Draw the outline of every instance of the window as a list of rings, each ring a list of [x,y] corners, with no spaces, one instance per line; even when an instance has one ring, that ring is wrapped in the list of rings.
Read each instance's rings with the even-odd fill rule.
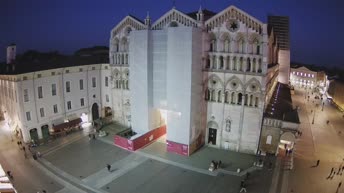
[[[267,136],[266,144],[271,144],[272,140],[272,136],[270,135]]]
[[[51,75],[54,76],[55,74],[55,72],[51,72]]]
[[[28,102],[29,100],[29,98],[28,89],[24,89],[24,102]]]
[[[79,68],[79,72],[82,72],[84,70],[81,68]]]
[[[56,96],[56,84],[52,84],[52,96]]]
[[[92,70],[95,70],[95,67],[92,67]]]
[[[44,108],[40,108],[40,116],[42,117],[46,116],[44,114]]]
[[[55,114],[59,112],[58,111],[57,104],[56,104],[54,105],[53,106],[53,110]]]
[[[83,80],[84,79],[80,79],[79,82],[80,90],[83,90],[84,89]]]
[[[109,102],[109,96],[110,95],[106,94],[106,102]]]
[[[41,74],[37,74],[37,78],[41,78]]]
[[[66,91],[67,93],[70,92],[70,81],[67,81],[66,84]]]
[[[105,80],[105,86],[108,87],[108,77],[106,75]]]
[[[69,70],[66,70],[65,73],[69,73]]]
[[[43,98],[43,95],[42,86],[39,86],[38,89],[38,98]]]
[[[228,132],[232,131],[231,130],[231,121],[232,120],[228,119],[226,121],[226,129],[224,129]]]
[[[314,78],[314,74],[312,74],[312,78]]]
[[[81,98],[80,101],[81,106],[84,106],[84,98]]]
[[[31,121],[31,116],[30,112],[26,112],[26,115],[27,121]]]
[[[68,101],[67,104],[67,108],[69,111],[72,107],[71,106],[71,101]]]
[[[96,78],[94,77],[92,77],[92,87],[95,88],[96,86]]]

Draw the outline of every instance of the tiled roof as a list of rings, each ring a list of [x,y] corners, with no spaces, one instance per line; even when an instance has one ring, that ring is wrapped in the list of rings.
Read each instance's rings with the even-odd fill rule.
[[[108,63],[109,61],[108,55],[108,51],[100,52],[98,50],[92,53],[93,52],[89,51],[93,49],[81,49],[74,55],[69,56],[60,54],[56,52],[42,53],[35,51],[27,51],[26,53],[17,56],[15,62],[11,64],[4,64],[0,65],[0,74],[6,74],[10,75],[27,73],[32,72],[52,69],[68,67],[86,65],[93,64]],[[12,65],[16,66],[15,67],[15,71],[12,70]]]

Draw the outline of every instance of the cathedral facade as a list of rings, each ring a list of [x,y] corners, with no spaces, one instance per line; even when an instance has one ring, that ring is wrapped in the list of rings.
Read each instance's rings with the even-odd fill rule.
[[[270,99],[278,74],[278,44],[273,32],[267,25],[234,6],[230,6],[219,13],[203,10],[185,14],[174,7],[154,22],[148,16],[142,21],[130,15],[126,17],[111,30],[109,58],[111,68],[113,120],[131,128],[139,135],[146,133],[162,126],[166,126],[166,136],[167,150],[176,151],[173,147],[180,146],[190,154],[204,144],[213,147],[254,154],[258,149],[264,110],[266,104]]]

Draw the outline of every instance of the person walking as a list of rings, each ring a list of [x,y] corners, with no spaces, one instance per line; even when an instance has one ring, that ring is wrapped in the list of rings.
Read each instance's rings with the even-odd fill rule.
[[[333,166],[329,175],[326,179],[328,179],[332,177],[332,174],[334,170]]]
[[[107,169],[110,173],[111,171],[111,165],[109,164],[107,164]]]
[[[320,160],[317,160],[316,167],[318,167],[320,163]]]
[[[342,184],[342,183],[341,181],[338,185],[336,192],[337,193],[338,193],[339,190]]]
[[[241,187],[240,192],[240,193],[244,191],[246,193],[247,192],[246,187],[246,185],[243,179],[241,182],[240,189]]]

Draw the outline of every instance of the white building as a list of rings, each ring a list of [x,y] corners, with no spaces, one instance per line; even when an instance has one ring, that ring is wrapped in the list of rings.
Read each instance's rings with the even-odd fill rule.
[[[166,139],[168,146],[174,146],[181,145],[189,150],[189,154],[205,141],[209,146],[250,153],[255,153],[258,147],[265,101],[269,100],[269,89],[273,89],[278,70],[271,65],[271,71],[267,64],[277,64],[278,49],[273,34],[273,29],[269,35],[267,25],[256,19],[234,6],[230,6],[219,13],[215,13],[205,10],[186,14],[174,8],[167,12],[153,23],[148,15],[143,22],[129,15],[112,29],[110,40],[110,63],[116,84],[116,88],[113,92],[115,120],[124,124],[129,124],[135,132],[141,135],[166,124]],[[130,91],[127,84],[128,79]]]
[[[20,70],[9,73],[6,75],[0,75],[0,87],[2,91],[0,104],[2,111],[6,111],[5,116],[10,123],[10,127],[20,133],[25,142],[47,138],[52,128],[67,121],[71,121],[80,118],[85,122],[96,119],[100,116],[105,116],[105,109],[112,106],[111,96],[110,75],[109,64],[94,64],[92,65],[87,65],[66,67],[30,72],[30,69],[26,70]],[[21,66],[17,62],[11,65]],[[68,63],[70,59],[62,61]],[[27,65],[33,65],[28,62]],[[48,63],[45,63],[48,69]]]

